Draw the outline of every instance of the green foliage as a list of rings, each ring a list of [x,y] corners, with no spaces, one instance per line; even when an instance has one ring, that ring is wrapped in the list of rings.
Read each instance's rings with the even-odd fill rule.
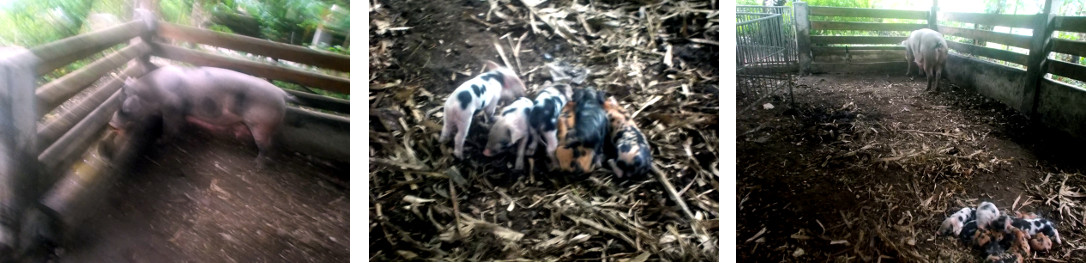
[[[49,0],[41,1],[21,0],[10,4],[8,8],[0,10],[0,27],[4,28],[0,33],[0,45],[10,45],[31,47],[61,39],[77,34],[93,2],[92,0]]]
[[[299,91],[306,92],[312,91],[313,92],[320,95],[341,99],[349,100],[349,95],[345,94],[327,91],[320,89],[308,89],[300,85],[293,83],[275,80],[270,82],[277,86],[281,88]]]
[[[163,20],[173,23],[180,24],[191,24],[190,15],[192,10],[193,2],[192,0],[159,0],[159,10]]]

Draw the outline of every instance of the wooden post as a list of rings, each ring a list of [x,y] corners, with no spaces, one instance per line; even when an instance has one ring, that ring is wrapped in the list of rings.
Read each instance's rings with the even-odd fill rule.
[[[933,0],[930,12],[929,11],[928,22],[928,27],[933,30],[938,31],[937,17],[938,11],[938,0]]]
[[[34,93],[37,76],[35,69],[41,61],[31,51],[20,48],[1,48],[0,53],[0,251],[10,251],[17,242],[17,232],[20,227],[24,212],[40,195],[40,186],[37,182],[38,175],[36,128],[37,118]],[[0,260],[5,259],[0,255]]]
[[[1033,36],[1030,43],[1030,52],[1028,56],[1026,78],[1022,92],[1022,98],[1020,111],[1032,120],[1036,119],[1034,115],[1036,110],[1037,95],[1044,76],[1047,71],[1046,66],[1047,57],[1051,50],[1051,36],[1054,29],[1053,21],[1055,16],[1053,9],[1061,4],[1062,0],[1046,0],[1042,13],[1036,15],[1036,22],[1034,25]]]
[[[143,20],[148,30],[142,35],[140,35],[140,40],[134,39],[130,41],[130,45],[135,45],[140,44],[140,42],[149,44],[152,43],[152,37],[156,34],[158,26],[157,25],[157,18],[154,13],[146,9],[138,8],[133,10],[133,20]],[[158,52],[152,48],[152,52],[146,54],[137,58],[134,63],[138,63],[142,67],[144,72],[148,73],[158,67],[150,62],[150,55]],[[129,66],[132,66],[133,62],[129,62]],[[157,9],[157,1],[155,1],[156,7]]]
[[[810,41],[810,31],[809,10],[806,2],[794,2],[794,17],[797,41],[797,48],[799,59],[799,73],[804,76],[810,72],[810,66],[812,61],[812,57]]]

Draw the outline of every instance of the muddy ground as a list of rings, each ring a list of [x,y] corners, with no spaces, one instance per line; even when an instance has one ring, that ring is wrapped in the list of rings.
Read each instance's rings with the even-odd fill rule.
[[[58,262],[347,262],[349,255],[349,206],[348,189],[339,181],[346,181],[348,169],[345,164],[336,164],[287,151],[281,151],[270,168],[260,171],[253,166],[257,150],[253,142],[191,129],[187,136],[154,145],[110,188],[105,201],[100,202],[91,215],[78,223],[78,228],[70,231],[58,252]]]
[[[409,0],[405,1],[375,1],[370,14],[370,176],[369,260],[379,261],[619,261],[716,261],[718,250],[718,116],[719,106],[717,56],[717,5],[711,1],[678,2],[674,1],[442,1]],[[620,179],[604,169],[580,176],[550,172],[543,168],[542,150],[526,172],[512,171],[513,156],[490,158],[481,155],[489,125],[476,118],[465,145],[465,160],[454,160],[451,154],[452,143],[438,143],[444,99],[461,83],[480,73],[483,59],[515,66],[532,99],[550,77],[544,64],[562,62],[590,71],[586,82],[574,88],[590,86],[610,93],[630,112],[640,111],[635,119],[649,138],[655,161],[692,212],[687,217],[655,177]],[[555,32],[562,24],[570,27],[566,38]],[[543,22],[541,17],[554,18],[560,26]],[[663,64],[665,56],[673,58],[671,66]],[[534,12],[527,2],[540,3]]]
[[[739,96],[737,108],[737,245],[739,261],[793,262],[832,261],[980,262],[983,253],[950,237],[934,235],[942,220],[958,209],[985,201],[993,202],[1004,212],[1034,212],[1055,222],[1064,243],[1047,252],[1034,252],[1027,262],[1086,262],[1083,243],[1086,214],[1082,154],[1083,143],[1061,132],[1033,125],[1022,115],[971,90],[943,82],[941,92],[925,92],[923,78],[912,81],[900,74],[845,75],[808,75],[795,80],[795,105],[790,107],[785,90],[760,101],[758,95]],[[739,78],[740,90],[748,83]],[[776,107],[766,110],[766,102]]]

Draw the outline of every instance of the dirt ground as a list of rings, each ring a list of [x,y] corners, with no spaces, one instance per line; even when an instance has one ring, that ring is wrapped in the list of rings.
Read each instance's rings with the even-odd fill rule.
[[[1058,131],[1031,125],[1029,120],[1004,105],[944,81],[940,93],[924,92],[925,84],[922,77],[912,81],[900,74],[872,74],[868,75],[813,75],[795,79],[795,107],[789,105],[785,91],[756,102],[758,95],[740,96],[737,107],[737,240],[739,261],[799,262],[832,261],[980,262],[983,253],[950,237],[936,236],[938,225],[955,210],[989,200],[1005,213],[1034,212],[1055,222],[1064,243],[1047,252],[1035,252],[1027,262],[1085,262],[1086,256],[1082,248],[1085,213],[1081,153],[1083,143]],[[749,85],[741,78],[737,84],[741,89]],[[766,110],[766,102],[776,107]]]
[[[718,113],[719,109],[716,18],[708,22],[708,14],[690,10],[718,10],[710,1],[685,2],[650,1],[658,4],[640,6],[640,2],[551,0],[539,5],[535,15],[525,3],[543,1],[407,1],[376,1],[370,16],[370,178],[369,259],[376,261],[675,261],[716,261],[718,250]],[[572,176],[544,170],[541,150],[526,172],[513,172],[511,154],[495,158],[482,156],[489,125],[477,120],[471,125],[463,160],[452,159],[451,144],[438,143],[444,99],[461,83],[479,73],[484,59],[515,65],[528,88],[527,96],[532,99],[550,77],[544,63],[565,62],[590,71],[586,85],[611,93],[629,112],[640,111],[636,119],[652,145],[655,164],[664,172],[697,219],[686,216],[654,177],[618,179],[611,172],[600,169],[586,176]],[[554,17],[574,29],[569,38],[560,36],[539,17]],[[674,56],[674,68],[661,63],[669,52]],[[687,12],[664,19],[667,13]],[[683,31],[683,18],[690,25]],[[586,25],[595,33],[587,34]]]
[[[128,173],[121,176],[97,210],[68,235],[66,242],[58,252],[60,262],[346,262],[349,255],[349,208],[348,189],[333,178],[346,181],[347,167],[289,152],[281,152],[270,168],[260,171],[253,166],[257,151],[254,143],[195,130],[188,136],[154,146],[136,162]]]

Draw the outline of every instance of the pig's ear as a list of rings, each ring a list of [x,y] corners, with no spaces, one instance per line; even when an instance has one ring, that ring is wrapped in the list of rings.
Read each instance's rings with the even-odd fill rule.
[[[501,65],[500,65],[493,61],[489,60],[488,59],[485,63],[486,70],[489,71],[501,68]]]

